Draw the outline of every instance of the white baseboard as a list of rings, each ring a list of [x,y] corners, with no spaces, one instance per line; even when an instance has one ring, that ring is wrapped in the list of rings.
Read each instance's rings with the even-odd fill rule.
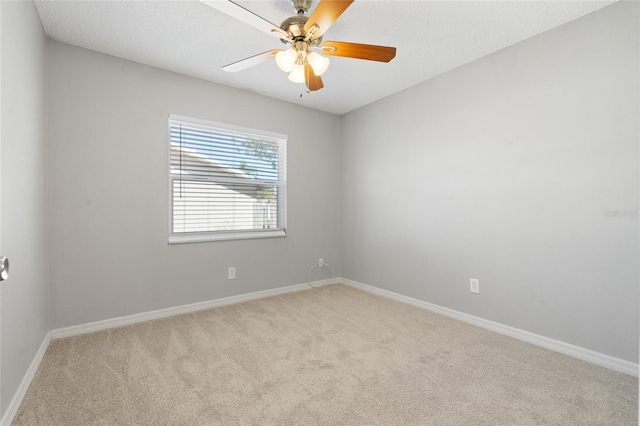
[[[0,426],[9,426],[13,421],[32,381],[36,373],[51,340],[51,332],[48,332],[45,336],[28,369],[25,374],[4,415],[0,421]]]
[[[351,280],[342,278],[340,282],[358,289],[362,290],[421,308],[483,328],[560,353],[615,371],[638,377],[640,368],[638,364],[563,342],[471,315],[389,291]]]
[[[51,330],[51,338],[56,339],[84,334],[111,328],[119,327],[161,318],[208,309],[210,308],[234,304],[283,294],[302,290],[310,288],[309,284],[305,283],[239,295],[179,306],[125,316],[68,327]],[[310,283],[315,287],[332,284],[340,282],[340,279],[330,279],[315,281]]]

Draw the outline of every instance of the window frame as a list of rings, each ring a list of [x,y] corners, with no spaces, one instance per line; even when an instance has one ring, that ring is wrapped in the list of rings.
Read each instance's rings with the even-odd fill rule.
[[[284,134],[254,129],[173,114],[169,114],[167,122],[168,178],[168,220],[169,244],[217,241],[287,237],[287,146],[288,136]],[[177,121],[194,125],[214,128],[229,133],[235,133],[247,137],[263,138],[278,141],[278,179],[275,183],[279,188],[277,197],[278,229],[266,230],[207,231],[173,233],[174,207],[173,200],[174,182],[180,175],[173,174],[171,168],[171,121]],[[224,178],[217,179],[212,178],[208,179],[194,179],[194,181],[225,182]]]

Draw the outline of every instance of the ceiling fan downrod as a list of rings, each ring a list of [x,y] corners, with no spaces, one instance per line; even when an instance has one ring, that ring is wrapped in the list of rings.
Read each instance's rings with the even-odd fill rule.
[[[299,15],[304,15],[309,9],[311,5],[311,0],[292,0],[293,5],[295,12]]]

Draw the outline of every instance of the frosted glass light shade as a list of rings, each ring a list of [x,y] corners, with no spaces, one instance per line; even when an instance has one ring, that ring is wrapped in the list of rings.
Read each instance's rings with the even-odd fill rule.
[[[316,76],[320,76],[325,72],[329,65],[329,59],[315,52],[311,52],[307,57],[307,60],[309,64],[313,69]]]
[[[276,62],[278,66],[282,71],[289,72],[292,70],[294,65],[297,58],[297,54],[295,50],[291,48],[287,49],[288,50],[281,51],[276,54]]]
[[[295,64],[292,69],[288,77],[289,80],[296,83],[305,83],[304,66],[302,65]]]

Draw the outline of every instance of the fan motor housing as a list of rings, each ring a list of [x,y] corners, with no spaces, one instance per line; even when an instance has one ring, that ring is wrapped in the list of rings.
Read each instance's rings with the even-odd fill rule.
[[[290,38],[295,41],[303,40],[307,38],[307,34],[304,29],[304,27],[309,17],[302,15],[290,16],[292,17],[287,18],[281,23],[280,28],[289,34]],[[316,46],[320,44],[322,40],[322,36],[313,40],[308,41],[310,46]],[[280,39],[287,45],[291,44],[290,42],[284,39]]]
[[[280,28],[282,29],[290,35],[292,39],[301,38],[305,37],[304,25],[308,19],[308,17],[300,15],[295,15],[297,16],[292,16],[286,19],[281,23]]]

